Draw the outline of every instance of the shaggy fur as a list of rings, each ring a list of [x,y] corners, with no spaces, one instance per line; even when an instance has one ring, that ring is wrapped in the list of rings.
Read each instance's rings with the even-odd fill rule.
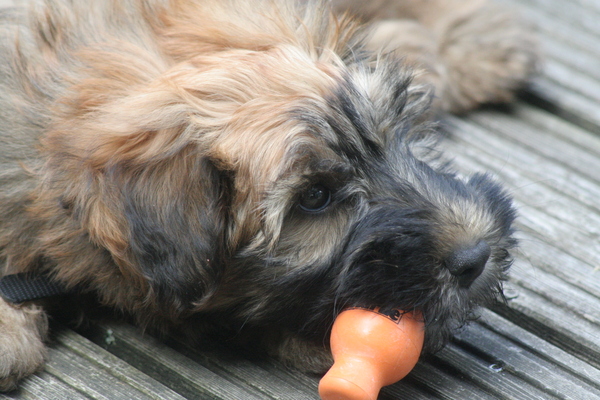
[[[5,274],[24,271],[47,272],[56,280],[97,295],[102,303],[133,314],[142,326],[186,327],[195,332],[256,332],[271,353],[306,370],[323,370],[331,362],[326,347],[330,325],[339,311],[350,305],[395,307],[422,312],[426,325],[426,350],[437,350],[469,316],[473,307],[496,297],[509,264],[514,214],[508,195],[485,174],[460,180],[432,149],[433,125],[429,124],[432,84],[437,92],[433,107],[462,112],[482,102],[508,100],[533,70],[536,56],[530,34],[505,11],[483,1],[401,0],[369,2],[369,9],[356,9],[364,2],[338,1],[333,7],[361,14],[361,21],[331,12],[327,3],[315,1],[245,0],[51,0],[35,2],[29,9],[2,13],[0,60],[0,259]],[[0,388],[8,389],[43,363],[44,316],[34,307],[9,305],[0,300]]]

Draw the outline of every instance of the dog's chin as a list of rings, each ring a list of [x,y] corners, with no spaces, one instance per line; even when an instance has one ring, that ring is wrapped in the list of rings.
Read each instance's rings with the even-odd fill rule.
[[[425,302],[419,309],[424,318],[426,328],[424,351],[428,353],[439,351],[451,338],[461,328],[470,321],[476,319],[476,310],[480,307],[488,306],[503,299],[502,285],[503,279],[502,274],[492,269],[486,271],[467,288],[455,283],[440,285],[438,290],[432,291],[428,297],[429,301]]]
[[[506,279],[506,273],[502,267],[496,266],[485,268],[481,275],[473,282],[469,288],[459,288],[469,300],[469,302],[477,306],[485,306],[499,300],[503,300],[503,283]]]

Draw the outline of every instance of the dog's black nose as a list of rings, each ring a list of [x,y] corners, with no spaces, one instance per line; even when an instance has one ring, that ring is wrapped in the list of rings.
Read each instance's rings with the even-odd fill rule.
[[[453,252],[446,260],[445,265],[452,275],[458,278],[459,284],[463,287],[468,288],[483,271],[491,253],[491,247],[484,241],[480,241],[474,245],[465,246]]]

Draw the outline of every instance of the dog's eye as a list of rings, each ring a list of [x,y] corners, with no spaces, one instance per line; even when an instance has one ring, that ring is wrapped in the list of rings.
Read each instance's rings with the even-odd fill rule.
[[[308,188],[301,196],[299,200],[299,205],[302,210],[306,212],[316,212],[321,211],[329,205],[331,201],[331,194],[330,190],[326,187],[320,184],[316,184]]]

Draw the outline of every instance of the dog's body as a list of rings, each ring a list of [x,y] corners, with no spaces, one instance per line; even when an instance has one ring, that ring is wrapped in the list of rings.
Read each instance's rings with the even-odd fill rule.
[[[14,11],[3,16],[0,68],[0,255],[4,274],[26,271],[49,274],[57,281],[95,293],[102,303],[132,313],[143,326],[191,326],[224,332],[260,328],[273,354],[305,369],[321,370],[331,361],[323,344],[335,315],[348,305],[381,306],[421,311],[426,323],[426,348],[437,349],[468,317],[473,307],[495,297],[510,261],[514,212],[506,194],[484,174],[461,181],[431,150],[432,126],[427,123],[432,98],[428,83],[435,87],[434,107],[460,112],[486,101],[507,100],[532,71],[536,55],[526,30],[487,3],[478,0],[440,1],[395,0],[374,2],[361,15],[375,25],[367,36],[355,20],[332,13],[326,4],[312,2],[220,0],[160,1],[48,1],[29,14]],[[7,389],[43,364],[46,317],[36,305],[10,305],[0,299],[0,387]],[[360,13],[359,2],[339,1],[333,7]]]

